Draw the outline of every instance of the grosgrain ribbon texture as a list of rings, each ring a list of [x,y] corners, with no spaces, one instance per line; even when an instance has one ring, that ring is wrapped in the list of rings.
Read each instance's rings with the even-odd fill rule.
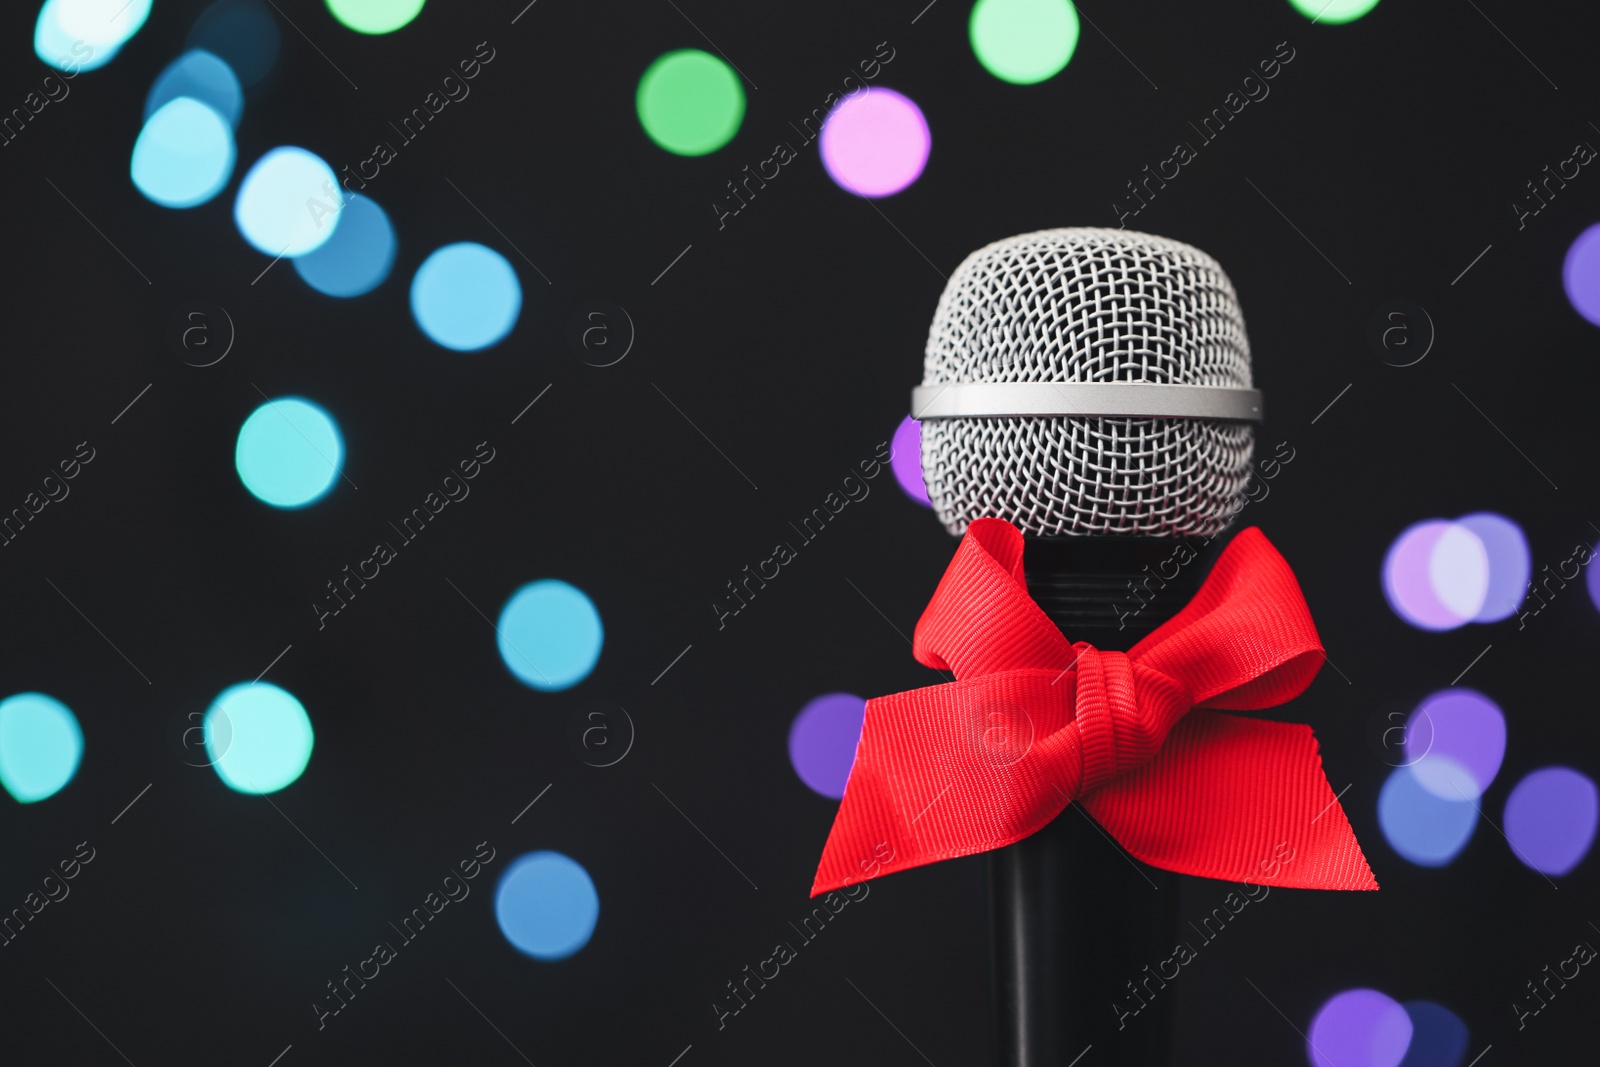
[[[1305,691],[1325,657],[1302,592],[1289,565],[1257,527],[1246,528],[1227,545],[1191,603],[1124,654],[1070,643],[1026,592],[1021,532],[1003,519],[980,519],[971,524],[916,627],[912,651],[920,663],[955,674],[956,681],[869,700],[851,774],[813,882],[812,896],[896,871],[1003,847],[1039,831],[1075,800],[1128,853],[1153,866],[1188,875],[1297,888],[1375,891],[1377,884],[1324,772],[1311,727],[1222,713],[1273,707]],[[1294,862],[1274,862],[1284,842]]]

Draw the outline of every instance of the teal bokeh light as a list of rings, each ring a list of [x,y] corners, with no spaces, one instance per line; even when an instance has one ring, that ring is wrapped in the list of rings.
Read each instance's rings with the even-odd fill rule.
[[[178,96],[153,112],[135,142],[129,173],[138,190],[155,203],[170,208],[190,208],[211,200],[226,186],[235,162],[235,146],[231,127],[225,117],[206,104],[187,96]]]
[[[324,409],[299,397],[284,397],[267,401],[252,412],[240,429],[234,461],[241,481],[252,494],[265,503],[280,508],[300,508],[315,502],[329,491],[341,472],[345,449],[337,424]]]
[[[18,802],[31,803],[52,796],[71,780],[80,762],[84,745],[81,729],[73,713],[60,701],[41,693],[29,692],[11,696],[0,703],[0,783]]]
[[[585,868],[570,857],[555,851],[535,851],[519,857],[510,864],[496,885],[495,917],[503,935],[520,953],[549,962],[568,958],[583,948],[590,941],[599,917],[599,898],[593,882]]]
[[[598,660],[605,639],[600,615],[589,597],[576,587],[558,579],[544,579],[522,586],[503,607],[497,627],[499,652],[508,669],[524,684],[542,691],[560,691],[574,686],[588,676]]]
[[[234,791],[250,794],[268,794],[285,788],[300,777],[308,763],[315,742],[311,722],[302,704],[290,693],[267,682],[237,684],[223,691],[209,706],[202,724],[207,757],[223,782]]]

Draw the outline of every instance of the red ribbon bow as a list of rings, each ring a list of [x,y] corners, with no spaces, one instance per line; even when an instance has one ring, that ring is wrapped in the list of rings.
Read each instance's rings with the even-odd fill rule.
[[[1326,657],[1291,567],[1256,527],[1244,530],[1227,545],[1192,602],[1125,654],[1069,643],[1025,590],[1022,534],[1003,519],[974,520],[915,629],[914,656],[926,666],[955,672],[956,681],[869,700],[854,764],[815,878],[812,895],[911,867],[1004,847],[1040,830],[1075,799],[1128,853],[1153,866],[1189,875],[1298,888],[1377,889],[1376,882],[1324,773],[1311,727],[1224,714],[1203,708],[1253,710],[1281,704],[1304,691]]]

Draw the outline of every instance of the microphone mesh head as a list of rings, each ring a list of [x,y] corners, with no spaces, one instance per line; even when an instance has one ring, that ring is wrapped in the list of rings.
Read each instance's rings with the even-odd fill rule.
[[[924,385],[970,382],[1141,382],[1249,388],[1252,384],[1248,339],[1235,290],[1216,260],[1191,246],[1161,237],[1118,229],[1064,228],[1024,234],[988,245],[968,256],[951,277],[938,304],[926,347]],[[1247,422],[1170,418],[1008,416],[928,419],[921,423],[923,475],[936,512],[950,533],[960,535],[972,520],[983,517],[1005,518],[1027,535],[1211,536],[1224,530],[1242,503],[1252,460],[1253,426]]]

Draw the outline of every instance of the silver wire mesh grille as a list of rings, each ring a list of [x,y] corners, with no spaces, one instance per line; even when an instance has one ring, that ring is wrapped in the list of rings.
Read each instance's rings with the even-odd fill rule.
[[[950,279],[940,299],[926,346],[924,383],[1058,381],[1163,383],[1251,387],[1249,344],[1236,294],[1219,263],[1190,245],[1152,235],[1116,229],[1062,228],[1020,235],[988,245],[967,257]],[[951,533],[960,535],[976,517],[1000,517],[1033,536],[1079,535],[1212,536],[1226,528],[1247,486],[1254,433],[1249,423],[1190,419],[1078,417],[996,417],[925,420],[921,425],[923,471],[937,515]]]

